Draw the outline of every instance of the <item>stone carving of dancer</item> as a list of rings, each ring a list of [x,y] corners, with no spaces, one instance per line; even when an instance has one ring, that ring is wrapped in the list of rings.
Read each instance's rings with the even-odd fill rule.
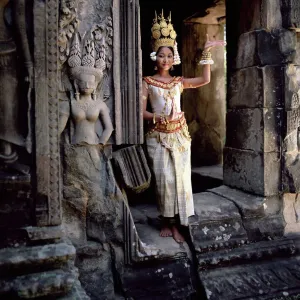
[[[105,62],[104,45],[100,55],[95,57],[94,41],[90,40],[86,40],[82,57],[80,46],[77,35],[75,35],[71,50],[70,56],[68,60],[70,78],[72,82],[75,92],[75,99],[71,99],[70,103],[62,102],[60,109],[60,133],[63,131],[70,116],[71,116],[75,127],[73,136],[71,138],[71,144],[84,145],[96,145],[100,144],[105,145],[112,133],[113,127],[109,113],[109,109],[103,100],[97,97],[97,89],[103,78],[103,72],[105,68]],[[99,122],[102,123],[104,130],[100,132],[101,127]]]
[[[1,92],[0,99],[0,165],[6,170],[17,171],[23,173],[29,173],[29,167],[16,162],[18,159],[18,152],[16,146],[27,147],[28,152],[32,151],[26,140],[28,133],[28,125],[30,121],[27,114],[28,106],[25,99],[21,100],[20,85],[20,77],[24,78],[28,83],[32,80],[33,67],[26,28],[25,4],[25,0],[16,0],[12,1],[4,0],[0,0],[0,88]]]

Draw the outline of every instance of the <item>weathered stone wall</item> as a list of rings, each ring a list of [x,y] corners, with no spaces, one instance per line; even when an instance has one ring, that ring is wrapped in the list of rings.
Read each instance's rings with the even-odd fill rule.
[[[282,159],[282,141],[285,137],[284,127],[287,121],[285,98],[285,82],[284,75],[286,68],[291,68],[286,64],[297,64],[299,59],[297,48],[297,34],[285,27],[281,20],[282,3],[278,1],[254,1],[250,10],[245,0],[238,3],[228,1],[228,33],[239,31],[234,35],[229,34],[229,51],[228,69],[230,77],[228,92],[227,131],[226,147],[224,153],[224,180],[225,184],[253,193],[268,196],[278,194],[282,189]],[[241,12],[237,17],[234,5],[240,6]],[[270,12],[276,12],[274,17]]]

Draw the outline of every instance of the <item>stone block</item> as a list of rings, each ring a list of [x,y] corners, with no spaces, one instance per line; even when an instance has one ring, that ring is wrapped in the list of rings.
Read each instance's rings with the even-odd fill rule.
[[[230,188],[230,187],[224,185],[207,191],[223,197],[233,202],[238,208],[242,218],[246,218],[263,217],[265,213],[264,210],[264,202],[265,198],[260,196],[252,195],[254,194],[245,193],[239,190]]]
[[[198,253],[197,256],[198,264],[199,262],[198,270],[204,270],[209,268],[213,268],[228,266],[232,266],[247,262],[251,263],[264,260],[273,259],[284,256],[288,257],[295,253],[297,247],[293,240],[287,239],[282,239],[280,240],[274,240],[262,241],[249,244],[243,244],[241,247],[232,249],[226,249],[204,253]]]
[[[233,267],[231,266],[224,268],[204,271],[200,271],[199,275],[206,291],[207,299],[212,300],[217,300],[224,299],[228,300],[239,299],[253,299],[257,300],[270,299],[287,299],[288,296],[298,295],[300,292],[300,285],[299,274],[300,260],[298,256],[293,258],[286,258],[275,261],[270,261],[245,264]]]
[[[241,0],[237,1],[226,1],[226,23],[234,21],[238,28],[234,29],[242,33],[262,28],[269,29],[269,30],[282,27],[282,20],[280,7],[281,3],[281,0],[253,0],[249,6],[249,0]]]
[[[275,152],[258,152],[251,150],[243,150],[225,147],[224,152],[224,184],[230,187],[240,189],[247,192],[263,196],[271,196],[279,193],[281,181],[281,165],[279,154]]]
[[[19,276],[11,280],[0,280],[0,294],[3,299],[27,299],[47,297],[48,298],[56,299],[60,296],[62,296],[70,291],[77,280],[77,274],[69,270],[64,271],[62,270],[52,270],[50,271]]]
[[[286,28],[300,28],[300,22],[299,18],[300,12],[300,2],[297,0],[283,0],[281,1],[282,21],[282,26]]]
[[[300,76],[300,66],[296,66],[290,64],[283,68],[284,74],[283,73],[284,79],[284,106],[286,111],[288,111],[297,110],[300,106],[300,84],[299,80]]]
[[[282,109],[272,109],[264,108],[262,109],[256,108],[254,109],[238,109],[228,110],[227,115],[227,135],[226,146],[232,148],[257,151],[258,152],[262,151],[269,152],[280,152],[281,122],[278,122],[282,119],[283,113]]]
[[[93,299],[115,299],[114,286],[114,277],[112,267],[112,260],[110,252],[108,245],[104,245],[104,246],[99,243],[89,241],[86,245],[81,247],[77,249],[77,253],[76,266],[79,270],[79,278],[82,285],[87,294]]]
[[[300,205],[297,200],[297,195],[295,194],[284,194],[283,197],[283,213],[284,219],[287,224],[298,223],[300,222]]]
[[[155,299],[160,300],[189,299],[195,292],[192,282],[192,274],[190,262],[183,259],[169,262],[156,262],[158,263],[140,267],[126,268],[122,280],[126,299],[137,299],[150,300]]]
[[[44,270],[51,268],[58,268],[62,267],[70,260],[75,260],[75,248],[71,245],[64,243],[59,243],[57,244],[52,244],[41,246],[30,247],[10,248],[5,248],[0,250],[0,273],[1,275],[5,274],[7,276],[10,274],[22,274],[26,268],[26,270],[31,273]]]
[[[279,66],[265,66],[263,67],[250,67],[233,72],[230,81],[228,92],[228,108],[247,108],[266,107],[270,108],[281,107],[283,106],[282,99],[283,77],[283,69]]]
[[[239,69],[256,66],[275,65],[288,63],[299,64],[300,56],[297,52],[297,41],[298,37],[296,32],[283,29],[278,29],[271,32],[263,29],[244,33],[240,36],[238,44],[238,50],[235,64],[235,68]]]
[[[243,243],[247,240],[247,234],[243,227],[241,217],[237,207],[234,203],[221,196],[207,192],[194,194],[195,213],[198,218],[191,220],[189,227],[192,240],[197,253],[206,252],[212,249],[226,248],[233,247]]]
[[[252,218],[243,220],[243,225],[246,231],[247,231],[248,237],[250,241],[266,240],[277,239],[282,237],[284,233],[284,229],[285,223],[281,213],[275,215],[268,215],[262,218]]]

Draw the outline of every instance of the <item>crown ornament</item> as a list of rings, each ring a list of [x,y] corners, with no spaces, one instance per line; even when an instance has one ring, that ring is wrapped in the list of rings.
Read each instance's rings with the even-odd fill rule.
[[[68,60],[69,69],[71,77],[75,79],[76,78],[80,77],[81,74],[87,74],[94,75],[98,83],[102,79],[103,75],[103,70],[106,68],[101,64],[99,59],[96,59],[94,40],[90,39],[85,40],[83,49],[81,48],[81,44],[77,34],[75,34],[73,41],[71,46],[70,53]],[[101,56],[101,60],[103,59]]]
[[[178,52],[176,40],[177,34],[171,22],[171,11],[168,18],[165,18],[162,9],[162,13],[158,16],[155,10],[155,17],[153,20],[153,24],[151,29],[152,37],[152,48],[153,52],[151,53],[150,58],[155,61],[156,59],[156,54],[157,50],[161,47],[172,47],[174,50],[174,64],[180,64],[180,57]]]

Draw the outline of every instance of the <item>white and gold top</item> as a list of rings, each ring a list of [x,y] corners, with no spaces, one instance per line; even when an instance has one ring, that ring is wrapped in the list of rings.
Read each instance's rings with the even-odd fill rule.
[[[180,97],[183,90],[183,77],[174,77],[167,83],[162,82],[157,80],[152,77],[144,77],[144,86],[146,86],[153,113],[158,114],[170,115],[173,108],[177,112],[181,112],[180,101]]]
[[[167,83],[162,82],[157,80],[152,77],[145,77],[143,81],[143,87],[144,91],[147,90],[146,97],[149,97],[152,109],[152,112],[158,115],[170,115],[173,108],[177,113],[181,112],[180,101],[180,96],[183,90],[183,77],[173,77],[171,81]],[[180,130],[176,130],[176,132],[171,132],[169,133],[156,130],[157,125],[145,135],[149,138],[156,138],[158,142],[164,146],[172,151],[176,150],[183,151],[187,151],[190,146],[191,139],[189,134],[187,125],[184,117],[182,117],[180,121],[176,121],[180,123]],[[168,127],[169,123],[165,126]]]

